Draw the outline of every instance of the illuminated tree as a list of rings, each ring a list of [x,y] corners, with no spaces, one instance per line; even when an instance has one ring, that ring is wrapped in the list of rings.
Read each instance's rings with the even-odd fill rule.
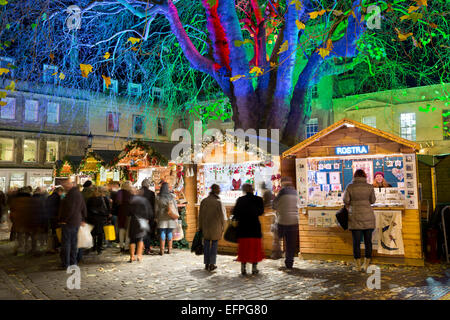
[[[165,86],[168,95],[165,102],[175,111],[186,107],[185,102],[197,96],[210,100],[221,93],[229,98],[236,128],[280,128],[285,144],[292,144],[303,138],[305,124],[311,114],[311,88],[325,76],[339,74],[354,69],[360,79],[361,88],[369,86],[376,87],[379,81],[386,88],[402,81],[402,77],[396,74],[388,79],[382,78],[390,66],[390,72],[407,71],[407,77],[414,78],[417,73],[423,75],[418,83],[436,82],[436,73],[442,82],[448,73],[447,49],[439,46],[448,43],[448,26],[444,16],[445,0],[438,0],[429,5],[426,0],[392,1],[280,0],[151,0],[147,1],[128,0],[78,1],[81,10],[82,23],[80,31],[68,31],[64,26],[68,15],[65,9],[73,2],[65,1],[23,1],[13,4],[16,10],[5,8],[2,14],[2,39],[13,39],[6,48],[29,65],[26,78],[31,81],[39,75],[32,72],[39,63],[55,63],[64,75],[59,81],[65,86],[69,86],[101,90],[103,79],[117,78],[146,84],[146,93],[150,96],[152,85]],[[366,23],[375,18],[367,10],[370,5],[379,5],[381,17],[381,30],[366,29]],[[412,59],[408,66],[407,54],[423,58],[427,49],[436,56],[420,67]],[[88,76],[89,66],[82,77],[80,65],[92,66],[92,75]],[[409,85],[405,79],[401,85]],[[344,59],[344,64],[335,62]]]

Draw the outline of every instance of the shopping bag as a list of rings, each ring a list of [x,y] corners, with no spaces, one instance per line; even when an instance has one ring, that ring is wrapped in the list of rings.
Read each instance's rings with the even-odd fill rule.
[[[203,245],[203,238],[202,231],[198,231],[195,235],[193,240],[191,248],[191,252],[193,252],[197,255],[202,255],[203,253],[204,248]]]
[[[78,237],[77,243],[77,247],[80,248],[84,248],[88,249],[92,247],[93,247],[93,238],[91,232],[94,227],[93,226],[89,224],[85,224],[84,226],[80,226],[77,237]]]
[[[177,226],[173,231],[173,240],[176,241],[182,240],[184,238],[184,234],[182,226],[182,221],[178,219]]]
[[[349,229],[348,228],[348,211],[345,206],[339,210],[336,214],[336,218],[340,226],[345,230]]]
[[[55,229],[57,238],[60,244],[61,242],[62,244],[62,228],[60,227]]]
[[[105,240],[109,241],[113,241],[116,240],[116,236],[115,232],[114,225],[106,225],[103,227],[105,235]]]
[[[170,200],[168,207],[168,214],[171,219],[178,219],[179,217],[178,209],[176,205],[171,201]]]
[[[236,243],[238,243],[237,232],[237,226],[234,222],[230,222],[226,230],[224,235],[224,239],[229,242]]]

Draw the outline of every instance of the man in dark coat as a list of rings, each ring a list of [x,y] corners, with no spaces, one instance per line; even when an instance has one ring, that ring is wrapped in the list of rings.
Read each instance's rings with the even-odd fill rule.
[[[61,254],[62,268],[65,269],[71,265],[77,265],[77,255],[78,251],[77,244],[77,236],[80,225],[85,225],[87,214],[87,208],[83,196],[77,187],[67,179],[62,184],[67,193],[66,197],[63,199],[60,214],[60,222],[62,226],[62,235]]]
[[[152,249],[151,244],[151,240],[157,240],[157,234],[156,229],[157,229],[155,217],[154,213],[155,211],[155,193],[149,189],[150,183],[148,179],[144,179],[142,183],[141,194],[149,203],[151,208],[151,213],[149,217],[150,230],[144,239],[145,250],[145,254],[150,254]]]
[[[91,197],[87,201],[88,219],[89,223],[95,227],[92,232],[94,243],[93,251],[97,251],[98,254],[101,254],[103,250],[103,241],[104,233],[103,228],[106,224],[109,216],[109,211],[105,199],[101,195],[100,189],[93,187],[93,193]]]
[[[130,262],[133,262],[135,259],[135,249],[136,251],[137,260],[142,261],[142,256],[144,245],[143,241],[147,234],[149,230],[149,219],[153,212],[149,202],[144,197],[137,195],[136,189],[132,191],[133,196],[130,203],[131,205],[129,213],[130,219],[129,233],[128,235],[130,239]]]
[[[49,226],[52,234],[51,239],[51,244],[49,247],[49,252],[55,253],[58,241],[56,234],[56,230],[58,226],[58,215],[61,201],[61,197],[65,189],[59,186],[59,187],[55,188],[51,195],[47,198],[46,203],[46,208],[49,222]]]
[[[19,189],[18,193],[12,198],[10,202],[11,220],[13,223],[16,234],[16,238],[17,242],[14,252],[17,255],[22,248],[25,254],[29,251],[28,246],[28,240],[31,236],[31,251],[33,254],[36,250],[36,239],[33,232],[33,218],[32,220],[33,207],[30,189],[25,187],[20,189]]]

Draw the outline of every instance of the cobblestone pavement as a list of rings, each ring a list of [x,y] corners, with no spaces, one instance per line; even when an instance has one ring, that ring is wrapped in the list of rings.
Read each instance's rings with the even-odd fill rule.
[[[260,275],[240,276],[240,264],[234,261],[234,256],[219,255],[217,259],[218,269],[211,273],[203,269],[203,257],[195,255],[188,250],[174,250],[173,254],[161,256],[155,254],[144,256],[143,262],[128,263],[128,256],[119,253],[117,248],[108,248],[101,256],[94,253],[87,254],[80,265],[81,273],[81,289],[68,290],[66,281],[70,275],[64,270],[58,270],[59,258],[57,254],[44,254],[38,257],[16,256],[12,254],[13,246],[9,241],[3,240],[0,244],[0,299],[14,299],[35,300],[74,299],[101,300],[108,299],[131,300],[141,299],[164,300],[170,299],[227,300],[241,299],[246,300],[263,299],[276,300],[337,299],[341,300],[366,299],[397,300],[402,299],[425,300],[449,299],[450,285],[450,271],[446,265],[428,265],[424,267],[407,267],[381,266],[381,289],[369,290],[366,285],[368,274],[349,270],[349,266],[343,262],[295,260],[294,270],[288,271],[283,268],[283,260],[265,260],[259,264]]]

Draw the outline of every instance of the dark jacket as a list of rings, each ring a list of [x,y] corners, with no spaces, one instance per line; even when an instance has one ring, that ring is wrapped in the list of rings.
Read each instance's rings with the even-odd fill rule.
[[[148,201],[151,208],[151,215],[149,218],[149,219],[151,222],[152,225],[155,219],[155,193],[151,190],[146,187],[142,187],[143,193],[143,197]]]
[[[87,221],[94,226],[93,234],[103,233],[103,227],[106,223],[108,218],[109,213],[105,201],[103,197],[90,197],[87,201],[87,213],[88,211]]]
[[[33,210],[33,206],[32,199],[31,195],[27,193],[19,193],[12,198],[11,197],[10,206],[10,210],[11,212],[10,217],[14,227],[14,231],[19,233],[32,232],[34,231],[33,227],[34,223],[32,214]]]
[[[60,204],[61,202],[61,198],[58,194],[58,193],[55,192],[47,198],[46,202],[46,206],[47,214],[49,219],[50,225],[52,229],[56,228]]]
[[[375,203],[376,199],[373,186],[367,183],[366,178],[362,177],[356,177],[347,187],[344,193],[343,200],[345,204],[350,206],[349,210],[349,219],[348,226],[349,230],[358,230],[375,229],[376,224],[375,217],[371,204]]]
[[[87,210],[85,202],[83,197],[80,191],[76,187],[72,187],[69,191],[64,199],[63,199],[60,211],[60,222],[65,223],[69,226],[75,227],[79,227],[82,221],[86,221],[87,215]]]
[[[41,194],[36,194],[32,196],[32,205],[33,209],[31,213],[32,215],[32,220],[33,228],[35,231],[48,232],[49,217],[47,212],[45,202],[46,204],[46,199],[45,195]]]
[[[299,225],[299,209],[297,204],[298,196],[297,191],[292,187],[283,187],[273,202],[273,209],[277,210],[278,225]]]
[[[223,207],[221,202],[220,197],[210,192],[210,195],[206,198],[201,201],[198,221],[199,229],[202,230],[203,236],[205,240],[218,240],[222,239],[223,234],[225,226]]]
[[[238,198],[235,206],[233,210],[233,220],[238,221],[237,234],[237,238],[262,238],[261,226],[259,218],[264,212],[264,208],[263,199],[248,192],[247,195]]]
[[[117,194],[117,198],[116,196],[118,206],[117,208],[118,224],[118,228],[121,229],[126,229],[127,227],[127,216],[129,216],[131,208],[131,201],[132,197],[131,193],[125,190],[120,190]]]
[[[143,229],[139,219],[146,220],[147,224],[151,214],[153,215],[152,209],[149,202],[144,197],[138,196],[133,196],[131,202],[131,207],[129,213],[130,218],[129,237],[130,239],[143,238],[149,230]]]
[[[112,215],[117,216],[118,214],[118,206],[119,206],[117,198],[118,192],[116,191],[110,191],[110,199],[112,200],[111,213]]]

